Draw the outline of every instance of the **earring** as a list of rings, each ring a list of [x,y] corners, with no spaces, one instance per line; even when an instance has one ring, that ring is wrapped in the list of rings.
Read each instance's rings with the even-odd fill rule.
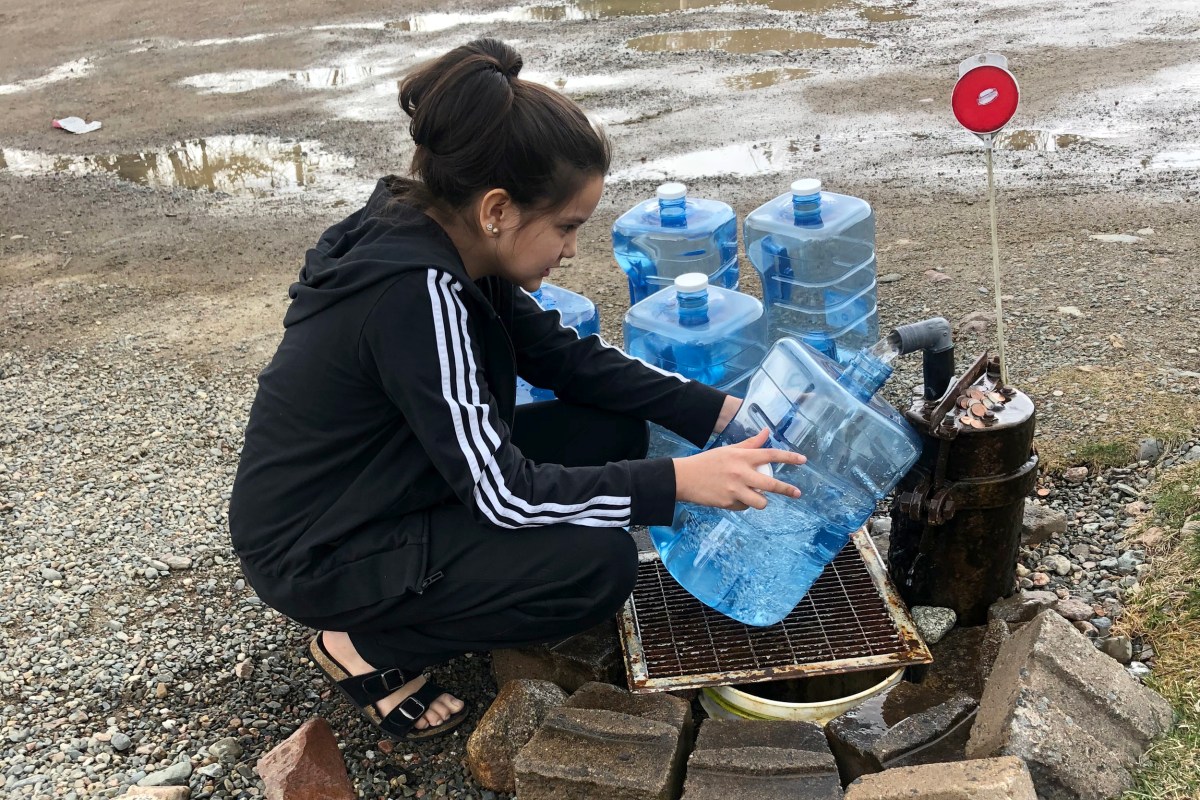
[[[491,234],[495,235],[498,232],[496,227],[493,223],[489,223],[485,225],[485,229]]]

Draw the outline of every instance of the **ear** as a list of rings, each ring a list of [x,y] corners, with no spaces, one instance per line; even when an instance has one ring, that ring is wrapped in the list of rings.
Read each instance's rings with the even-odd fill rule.
[[[487,191],[481,198],[478,215],[479,232],[486,238],[498,237],[502,232],[516,227],[519,217],[519,213],[509,193],[503,189],[496,188]]]

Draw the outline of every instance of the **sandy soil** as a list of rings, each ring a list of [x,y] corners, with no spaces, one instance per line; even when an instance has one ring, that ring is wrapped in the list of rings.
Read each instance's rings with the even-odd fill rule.
[[[882,324],[992,310],[984,151],[949,115],[948,99],[960,59],[988,49],[1006,53],[1021,83],[1023,103],[1009,129],[1022,132],[995,153],[1012,376],[1047,403],[1046,425],[1053,430],[1056,374],[1082,364],[1144,377],[1126,388],[1151,396],[1156,376],[1186,390],[1200,387],[1187,373],[1200,369],[1195,203],[1200,185],[1200,11],[1188,0],[1130,4],[1092,0],[1056,10],[1030,0],[987,2],[928,0],[871,6],[835,0],[776,0],[768,7],[640,0],[587,0],[541,12],[485,0],[430,11],[415,2],[249,3],[214,0],[182,13],[146,0],[111,0],[73,8],[7,0],[0,13],[0,348],[60,348],[131,336],[176,349],[179,358],[254,369],[268,359],[280,334],[287,286],[319,232],[364,199],[377,175],[405,170],[411,149],[395,98],[396,80],[415,62],[480,34],[511,39],[525,55],[527,76],[561,86],[607,125],[617,152],[605,199],[581,236],[580,256],[553,279],[598,300],[610,338],[616,338],[628,298],[607,237],[613,219],[665,177],[685,179],[695,194],[721,197],[743,215],[802,175],[820,176],[827,188],[866,197],[878,210],[879,273],[902,276],[880,287]],[[650,34],[759,28],[812,33],[871,46],[804,49],[795,37],[766,52],[641,52],[625,43]],[[103,130],[78,137],[49,128],[49,119],[72,114],[103,120]],[[963,355],[993,346],[992,330],[963,338]],[[182,169],[176,156],[204,144],[208,161]],[[1136,243],[1102,242],[1091,234],[1135,234]],[[743,262],[743,287],[756,291],[753,269]],[[202,188],[170,186],[182,175]],[[925,271],[938,270],[950,279],[932,282]]]

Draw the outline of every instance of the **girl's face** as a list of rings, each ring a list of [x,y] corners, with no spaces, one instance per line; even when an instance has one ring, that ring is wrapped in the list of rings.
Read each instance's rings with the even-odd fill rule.
[[[558,210],[535,217],[524,224],[519,215],[502,223],[496,242],[496,273],[527,291],[535,291],[564,258],[568,259],[576,256],[577,230],[591,215],[598,204],[603,188],[603,175],[593,175],[570,200]]]

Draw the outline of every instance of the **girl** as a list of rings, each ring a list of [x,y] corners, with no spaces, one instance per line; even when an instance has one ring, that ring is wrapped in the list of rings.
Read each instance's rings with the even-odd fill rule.
[[[764,447],[766,431],[745,443],[677,459],[646,459],[648,419],[700,445],[729,422],[741,402],[704,385],[650,368],[593,336],[582,339],[529,296],[563,259],[575,256],[577,231],[597,206],[610,159],[607,140],[572,102],[546,87],[520,79],[521,56],[499,41],[483,39],[455,49],[405,78],[399,95],[416,147],[411,170],[417,180],[384,178],[365,207],[324,233],[292,287],[282,343],[260,378],[230,505],[231,536],[246,576],[265,603],[318,632],[308,649],[314,662],[383,731],[398,738],[429,738],[455,728],[468,714],[463,702],[421,675],[423,669],[465,652],[565,639],[614,615],[633,589],[637,549],[626,527],[670,523],[676,500],[728,508],[764,507],[763,491],[797,495],[796,489],[755,470],[768,462],[800,463],[800,456]],[[560,400],[514,408],[516,376],[554,391]]]

